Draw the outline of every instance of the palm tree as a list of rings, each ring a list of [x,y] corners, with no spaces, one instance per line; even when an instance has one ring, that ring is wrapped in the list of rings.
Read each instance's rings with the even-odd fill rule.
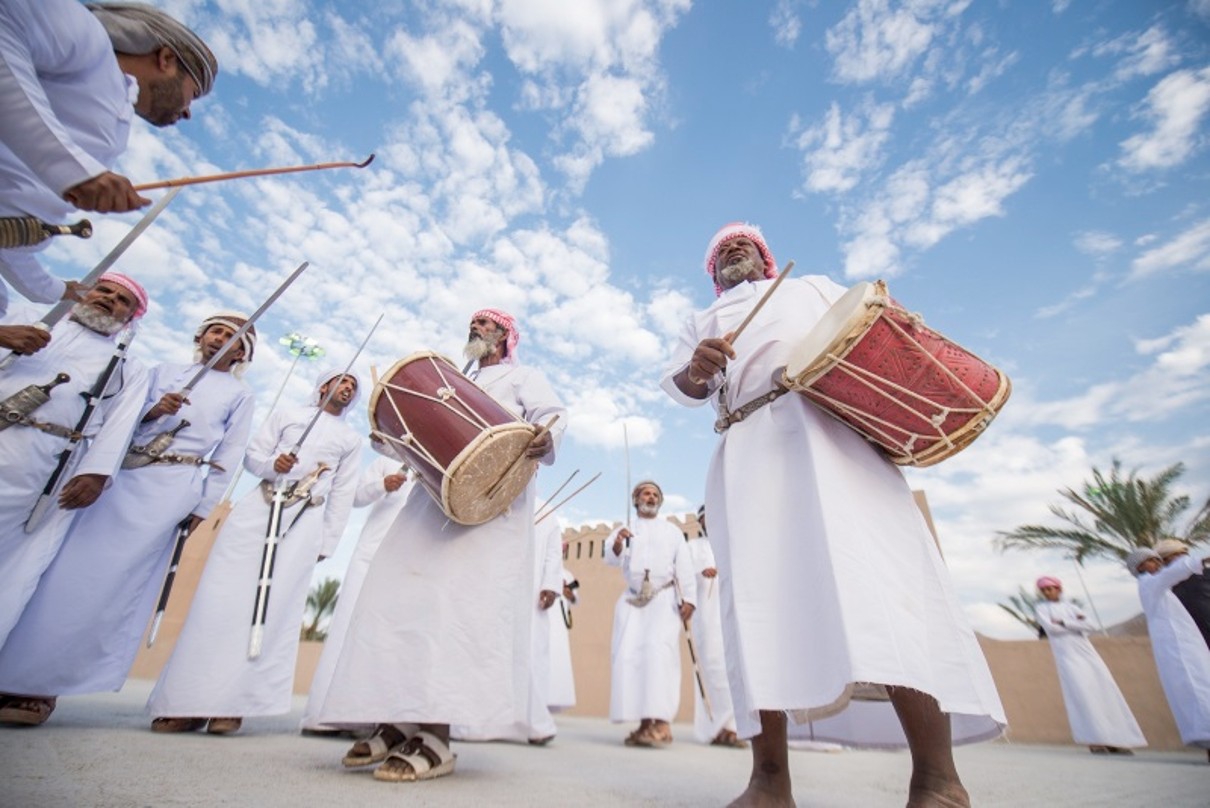
[[[1036,617],[1036,605],[1041,595],[1028,593],[1024,587],[1019,587],[1018,594],[1009,596],[1008,603],[998,603],[997,605],[1015,619],[1037,634],[1040,640],[1045,637]]]
[[[319,624],[323,618],[331,614],[335,608],[340,588],[340,580],[335,578],[328,578],[315,585],[308,594],[306,604],[307,612],[313,612],[313,618],[310,624],[302,628],[301,635],[302,640],[323,640],[327,633],[319,631]]]
[[[1050,505],[1050,511],[1067,525],[1024,525],[1007,532],[999,532],[996,542],[1001,550],[1043,548],[1062,549],[1080,565],[1087,558],[1101,557],[1121,561],[1133,548],[1154,546],[1157,541],[1172,537],[1194,544],[1210,540],[1210,499],[1201,505],[1183,532],[1177,526],[1178,517],[1190,506],[1190,496],[1171,496],[1172,484],[1184,473],[1184,465],[1177,462],[1150,479],[1139,478],[1134,470],[1123,477],[1120,461],[1115,458],[1108,477],[1093,466],[1093,480],[1084,484],[1082,492],[1067,487],[1058,493],[1081,510],[1069,510],[1057,505]]]

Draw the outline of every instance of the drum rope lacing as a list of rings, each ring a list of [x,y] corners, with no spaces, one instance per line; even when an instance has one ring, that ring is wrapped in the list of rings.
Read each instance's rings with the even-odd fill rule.
[[[837,355],[829,353],[827,357],[843,373],[880,396],[930,423],[936,431],[935,437],[941,440],[946,448],[952,448],[954,442],[940,427],[953,413],[985,414],[985,419],[974,428],[983,429],[995,417],[996,411],[956,375],[952,370],[926,351],[920,351],[926,360],[937,368],[980,406],[974,407],[945,407],[897,383],[888,380],[862,368]],[[873,416],[809,387],[805,391],[811,397],[827,402],[842,412],[865,425],[871,431],[879,435],[889,444],[899,447],[907,459],[915,459],[914,445],[925,435],[905,431],[901,425]],[[885,388],[937,408],[937,412],[929,417],[892,395]],[[901,309],[912,327],[925,327],[921,315]],[[907,438],[901,442],[877,425],[907,433]],[[905,329],[891,318],[884,318],[885,322],[903,336],[907,337]],[[878,381],[883,387],[871,383],[870,379]],[[929,453],[936,453],[936,447],[930,447]]]

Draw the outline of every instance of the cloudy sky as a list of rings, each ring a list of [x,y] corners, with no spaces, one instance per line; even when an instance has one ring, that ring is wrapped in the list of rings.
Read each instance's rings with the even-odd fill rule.
[[[1203,500],[1210,491],[1210,181],[1210,2],[863,0],[845,5],[797,0],[456,0],[349,2],[294,0],[159,0],[205,35],[222,63],[215,92],[194,106],[194,120],[166,132],[138,125],[119,169],[138,181],[273,165],[377,158],[370,167],[187,188],[121,262],[151,290],[154,306],[134,351],[146,361],[184,360],[193,322],[218,307],[250,310],[302,259],[313,266],[262,322],[262,349],[248,378],[266,407],[290,365],[276,338],[294,330],[314,338],[342,365],[379,312],[387,316],[358,367],[364,373],[422,349],[458,356],[470,313],[484,305],[509,309],[522,323],[521,357],[548,373],[570,407],[570,426],[557,465],[541,474],[540,491],[550,493],[574,470],[602,479],[559,512],[565,525],[624,518],[627,432],[630,476],[659,479],[675,512],[697,508],[714,439],[708,411],[679,409],[656,383],[683,318],[713,300],[701,257],[714,230],[733,219],[760,223],[779,262],[848,283],[884,277],[897,298],[934,327],[1008,372],[1015,392],[999,419],[971,449],[934,468],[907,472],[911,484],[926,491],[961,599],[978,630],[1003,639],[1029,636],[994,605],[1043,572],[1058,575],[1081,597],[1074,564],[1060,557],[994,550],[995,531],[1047,519],[1047,505],[1116,458],[1148,475],[1178,460],[1188,465],[1181,489]],[[1133,582],[1118,565],[1093,561],[1082,573],[1100,616],[1110,624],[1139,611]],[[57,273],[78,278],[138,218],[106,217],[91,242],[58,242],[46,255]],[[302,365],[285,396],[301,400],[317,367]],[[349,547],[318,572],[340,574]]]

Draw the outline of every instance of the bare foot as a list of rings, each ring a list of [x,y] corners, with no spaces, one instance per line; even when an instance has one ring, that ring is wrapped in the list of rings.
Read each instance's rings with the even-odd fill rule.
[[[729,804],[728,808],[795,808],[795,803],[788,787],[784,792],[780,789],[771,789],[766,785],[750,782],[749,786],[739,797]]]
[[[929,784],[914,784],[910,787],[907,808],[970,808],[971,803],[967,792],[960,782],[936,782]]]

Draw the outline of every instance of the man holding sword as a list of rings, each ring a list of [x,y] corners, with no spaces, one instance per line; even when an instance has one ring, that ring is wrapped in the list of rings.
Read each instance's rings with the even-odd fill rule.
[[[104,498],[74,521],[60,552],[43,576],[33,597],[0,651],[0,691],[63,695],[120,690],[132,664],[175,545],[197,527],[223,494],[248,441],[254,406],[253,393],[239,378],[255,352],[256,331],[250,327],[236,337],[248,316],[220,311],[202,321],[194,336],[195,360],[192,364],[164,363],[153,368],[143,416],[122,465]],[[208,369],[186,394],[188,382]]]

